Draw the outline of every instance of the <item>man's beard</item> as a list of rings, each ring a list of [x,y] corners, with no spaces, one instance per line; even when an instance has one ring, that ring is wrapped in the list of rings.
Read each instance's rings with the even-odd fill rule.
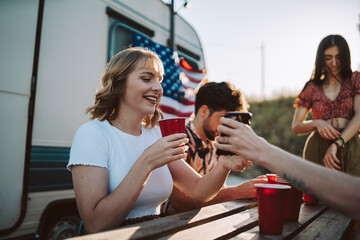
[[[209,131],[208,122],[208,118],[204,120],[203,126],[203,130],[206,137],[208,139],[212,141],[214,141],[216,136],[214,131],[210,130]]]

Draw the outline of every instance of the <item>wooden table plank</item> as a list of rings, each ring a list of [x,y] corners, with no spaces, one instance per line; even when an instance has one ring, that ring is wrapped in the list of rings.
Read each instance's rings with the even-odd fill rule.
[[[238,213],[204,224],[182,231],[176,232],[170,235],[164,236],[163,238],[159,238],[159,240],[187,240],[200,239],[204,240],[209,239],[228,239],[231,237],[236,235],[241,232],[246,231],[252,228],[258,224],[258,219],[256,206],[254,208]]]
[[[202,208],[198,210],[190,211],[150,221],[132,225],[106,232],[79,237],[73,239],[83,240],[86,239],[90,240],[133,239],[159,239],[163,240],[210,239],[216,239],[220,240],[227,239],[237,240],[244,239],[258,240],[297,239],[340,239],[349,227],[353,225],[350,218],[344,216],[334,211],[323,205],[302,205],[298,222],[286,222],[283,231],[282,235],[265,235],[259,233],[257,207],[256,200],[239,200],[214,205]]]
[[[339,213],[331,209],[328,210],[318,218],[297,235],[294,239],[300,240],[305,239],[303,240],[314,239],[325,239],[323,240],[332,239],[330,240],[342,239],[343,235],[349,226],[351,222],[350,218]]]
[[[150,221],[127,226],[115,230],[73,238],[73,240],[89,240],[102,239],[102,240],[109,239],[152,239],[161,237],[175,233],[182,230],[203,224],[234,214],[244,211],[251,208],[256,208],[257,204],[256,200],[237,200],[213,205],[196,210],[186,212],[173,215]]]
[[[291,239],[302,230],[312,222],[320,215],[324,213],[328,208],[323,205],[308,205],[302,204],[301,208],[298,222],[285,222],[282,234],[280,235],[267,235],[259,233],[259,227],[255,227],[230,239],[233,240],[243,240],[247,239],[256,240],[268,240],[287,239]]]

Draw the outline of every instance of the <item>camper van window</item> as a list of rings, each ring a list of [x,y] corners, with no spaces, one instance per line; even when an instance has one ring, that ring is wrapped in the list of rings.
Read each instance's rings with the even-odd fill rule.
[[[120,22],[113,18],[110,18],[111,24],[109,32],[108,57],[108,61],[117,53],[127,47],[131,46],[133,42],[132,41],[133,33],[143,36],[151,41],[151,37],[143,33],[138,30],[127,25],[122,22]],[[199,70],[198,60],[199,62],[200,56],[177,44],[177,50],[182,57],[196,70]]]
[[[154,30],[151,29],[137,22],[132,19],[127,17],[128,16],[123,15],[118,12],[114,10],[109,7],[107,7],[106,10],[106,12],[112,21],[120,22],[125,25],[142,33],[150,38],[152,38],[155,34]]]
[[[180,45],[177,45],[177,47],[178,51],[183,53],[197,61],[201,60],[200,59],[200,56],[199,55],[194,53],[191,51]]]
[[[127,47],[129,47],[131,44],[131,31],[127,29],[120,26],[119,26],[115,28],[113,34],[114,35],[113,38],[114,39],[112,49],[113,47],[113,55]],[[110,58],[112,57],[111,55]]]
[[[128,28],[124,27],[122,23],[114,21],[112,22],[109,32],[108,57],[108,61],[118,52],[131,45],[131,36],[132,32]]]
[[[112,24],[111,24],[109,32],[108,57],[108,61],[118,52],[132,45],[132,37],[133,33],[136,33],[146,38],[150,39],[150,36],[147,35],[121,22],[114,20],[116,19],[111,19]]]

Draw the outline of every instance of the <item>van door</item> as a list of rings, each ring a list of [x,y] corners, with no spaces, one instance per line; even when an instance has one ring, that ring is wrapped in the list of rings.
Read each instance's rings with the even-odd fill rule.
[[[27,192],[26,188],[28,184],[23,180],[27,177],[26,162],[26,149],[30,142],[27,138],[31,139],[31,123],[29,132],[28,122],[32,122],[31,117],[32,113],[30,101],[34,99],[31,93],[32,83],[36,82],[36,75],[34,75],[34,58],[36,51],[36,40],[39,0],[1,0],[0,5],[0,121],[0,174],[1,178],[0,185],[0,236],[8,233],[14,231],[21,222],[24,214]]]

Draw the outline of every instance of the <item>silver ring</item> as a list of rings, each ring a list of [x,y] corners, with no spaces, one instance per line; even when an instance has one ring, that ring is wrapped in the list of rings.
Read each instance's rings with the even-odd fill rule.
[[[225,143],[228,143],[228,137],[225,137]]]

